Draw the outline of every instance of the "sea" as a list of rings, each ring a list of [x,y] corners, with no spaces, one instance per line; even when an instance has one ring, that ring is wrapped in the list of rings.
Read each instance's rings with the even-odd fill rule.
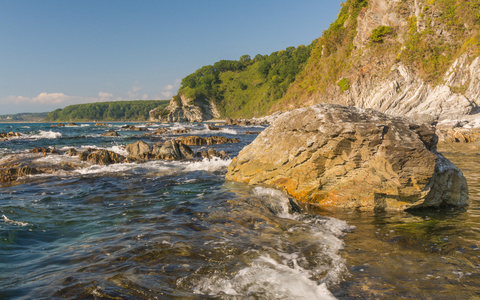
[[[152,144],[182,135],[212,136],[217,135],[240,139],[239,143],[192,147],[195,152],[212,148],[226,151],[231,158],[200,159],[176,161],[155,161],[106,165],[90,165],[70,171],[26,176],[14,182],[0,184],[0,299],[480,299],[480,153],[444,153],[464,172],[469,185],[470,207],[461,209],[446,208],[412,212],[380,213],[328,210],[303,204],[297,207],[283,191],[260,186],[249,186],[224,180],[228,165],[241,149],[253,141],[266,126],[220,126],[220,130],[211,130],[205,123],[169,124],[119,122],[101,126],[94,123],[78,123],[74,126],[52,127],[52,123],[22,123],[0,124],[0,132],[19,132],[23,135],[0,143],[0,164],[12,156],[23,156],[35,147],[54,147],[58,150],[100,148],[126,155],[125,146],[139,140]],[[165,134],[158,136],[142,136],[159,128],[190,129],[188,134]],[[67,155],[49,154],[41,159],[60,164],[73,158]],[[100,136],[107,130],[116,130],[121,136],[115,137]],[[133,124],[147,131],[134,131],[121,127]]]

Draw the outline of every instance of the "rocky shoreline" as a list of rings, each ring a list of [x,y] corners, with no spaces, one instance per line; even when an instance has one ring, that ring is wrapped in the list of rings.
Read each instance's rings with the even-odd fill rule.
[[[298,200],[326,207],[340,207],[365,211],[400,210],[448,205],[463,206],[468,204],[468,189],[462,172],[440,154],[437,147],[446,152],[471,151],[480,151],[480,123],[475,116],[467,116],[461,120],[424,123],[405,118],[389,116],[373,110],[326,104],[276,114],[265,118],[245,119],[226,119],[224,123],[207,127],[213,131],[220,130],[222,126],[271,126],[262,132],[249,132],[245,134],[260,134],[254,142],[243,149],[230,166],[226,176],[227,180],[274,187],[283,190]],[[189,146],[205,146],[240,142],[236,139],[216,135],[207,137],[188,135],[190,128],[179,129],[162,128],[143,134],[142,137],[154,138],[169,133],[185,135],[152,144],[140,140],[123,147],[129,155],[122,155],[108,150],[91,148],[78,151],[74,148],[64,151],[49,147],[36,148],[23,155],[7,155],[0,160],[0,182],[11,182],[28,175],[49,174],[61,171],[70,171],[92,165],[103,165],[161,160],[190,160],[219,157],[223,159],[228,158],[228,154],[213,148],[195,152]],[[62,155],[72,157],[57,164],[45,161],[46,156]],[[120,129],[131,131],[145,131],[143,127],[128,125]],[[113,137],[120,135],[115,130],[107,130],[102,136]],[[19,133],[1,133],[4,138],[19,137]]]
[[[127,163],[144,162],[154,160],[195,160],[207,158],[212,159],[216,157],[223,159],[229,158],[228,154],[224,151],[218,151],[213,148],[195,152],[189,146],[216,145],[227,143],[239,143],[238,139],[227,138],[222,136],[198,137],[200,136],[187,136],[185,137],[179,137],[153,144],[148,144],[141,140],[124,146],[124,150],[128,152],[127,156],[105,149],[93,148],[88,148],[82,151],[77,151],[74,147],[67,150],[59,150],[53,147],[39,147],[32,149],[27,153],[19,154],[10,154],[0,159],[0,182],[11,182],[28,175],[51,174],[62,171],[71,171],[93,165],[106,165],[122,163]],[[52,157],[62,155],[62,160],[57,160]]]

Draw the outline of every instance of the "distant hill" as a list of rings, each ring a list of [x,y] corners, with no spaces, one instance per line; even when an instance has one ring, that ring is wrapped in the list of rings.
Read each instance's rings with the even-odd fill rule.
[[[48,112],[44,112],[42,113],[22,113],[14,114],[0,115],[0,122],[39,122],[43,121],[48,114]]]
[[[59,121],[63,122],[72,121],[143,121],[148,120],[150,110],[158,107],[167,106],[170,100],[136,100],[134,101],[123,101],[101,102],[85,104],[70,105],[62,109],[58,109],[49,113],[45,118],[45,121],[50,121],[54,122]]]

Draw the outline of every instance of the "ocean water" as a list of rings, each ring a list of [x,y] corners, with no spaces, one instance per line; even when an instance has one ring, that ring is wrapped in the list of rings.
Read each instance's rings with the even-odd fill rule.
[[[449,157],[463,169],[469,182],[471,203],[469,209],[389,214],[373,214],[339,211],[323,211],[317,208],[302,206],[300,211],[283,192],[262,187],[253,187],[224,181],[224,176],[231,159],[221,159],[186,161],[152,161],[144,163],[126,163],[107,166],[89,165],[80,169],[45,175],[26,176],[13,183],[0,183],[0,299],[349,299],[396,298],[467,299],[480,297],[480,218],[478,201],[480,192],[478,156],[449,153]],[[178,136],[142,137],[145,132],[120,129],[125,123],[111,123],[108,127],[85,123],[70,127],[52,127],[46,124],[0,124],[0,131],[22,132],[23,136],[0,143],[0,161],[7,159],[10,154],[21,155],[35,147],[53,146],[60,149],[97,147],[125,155],[124,145],[140,140],[152,143]],[[264,127],[224,127],[219,131],[209,131],[205,124],[145,124],[136,124],[151,131],[161,127],[192,128],[191,134],[203,136],[218,135],[240,139],[240,143],[207,146],[227,152],[232,158],[256,137],[246,131],[262,131]],[[49,155],[40,159],[56,164],[73,158],[62,155]],[[117,130],[121,137],[101,137],[109,129]],[[192,147],[198,151],[208,147]]]

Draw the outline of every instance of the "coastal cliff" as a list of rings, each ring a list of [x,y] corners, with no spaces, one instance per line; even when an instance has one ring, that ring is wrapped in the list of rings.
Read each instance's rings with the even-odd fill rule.
[[[283,107],[293,108],[320,103],[333,103],[364,108],[370,108],[393,115],[416,117],[426,115],[431,120],[455,119],[465,115],[477,113],[479,109],[477,102],[480,95],[479,81],[480,77],[480,63],[478,46],[480,41],[478,16],[479,8],[477,1],[369,0],[371,1],[347,1],[342,8],[338,19],[319,40],[304,70],[292,85],[284,98],[271,111],[277,110]],[[358,9],[359,2],[365,2],[364,6]],[[337,34],[346,37],[339,41]]]
[[[420,118],[430,123],[447,119],[459,119],[479,112],[480,83],[480,3],[475,1],[431,0],[347,0],[341,7],[338,17],[322,35],[308,46],[291,47],[268,55],[257,55],[253,60],[248,56],[241,57],[239,61],[220,61],[210,66],[205,66],[185,78],[176,99],[189,95],[191,106],[183,101],[180,109],[173,99],[168,109],[161,111],[163,120],[209,120],[215,113],[200,113],[204,107],[215,107],[221,118],[244,118],[259,117],[282,111],[323,103],[332,103],[363,108],[371,108],[388,114]],[[160,110],[155,110],[151,112],[152,120],[159,116]]]

